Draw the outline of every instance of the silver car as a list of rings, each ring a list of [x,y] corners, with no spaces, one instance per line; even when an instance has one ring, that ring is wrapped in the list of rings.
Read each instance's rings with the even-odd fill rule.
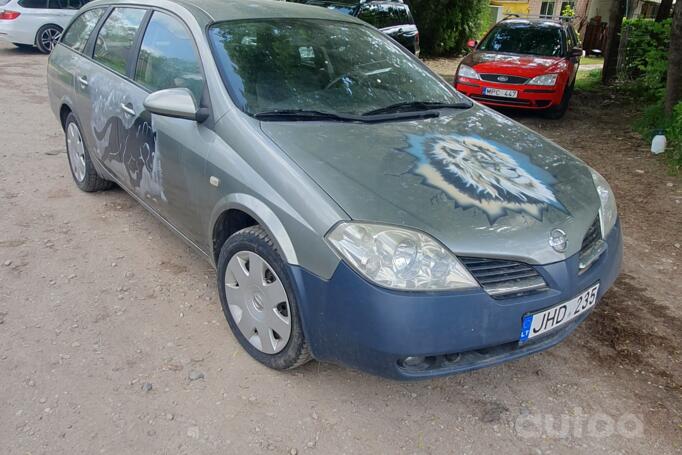
[[[90,193],[119,185],[215,266],[221,305],[234,336],[253,358],[274,369],[291,369],[314,359],[342,364],[391,378],[416,379],[456,373],[500,363],[549,348],[564,339],[585,319],[617,277],[622,261],[622,238],[613,191],[600,175],[563,149],[505,117],[462,96],[396,42],[357,19],[321,8],[268,0],[98,0],[86,5],[66,30],[49,58],[48,80],[51,105],[65,132],[69,163],[77,187]]]

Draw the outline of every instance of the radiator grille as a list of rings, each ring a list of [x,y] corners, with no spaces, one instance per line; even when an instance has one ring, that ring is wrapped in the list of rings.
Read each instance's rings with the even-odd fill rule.
[[[525,84],[528,80],[528,78],[518,76],[495,74],[480,74],[480,78],[485,81],[501,83],[510,84]],[[500,80],[500,78],[505,79],[507,80]]]
[[[496,298],[504,298],[517,296],[540,291],[547,288],[545,281],[533,267],[524,263],[513,261],[494,259],[463,257],[462,262],[487,293]]]

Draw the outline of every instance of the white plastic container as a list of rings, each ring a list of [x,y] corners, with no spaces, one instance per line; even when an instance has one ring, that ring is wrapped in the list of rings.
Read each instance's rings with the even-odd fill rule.
[[[657,155],[665,152],[667,145],[667,140],[663,132],[664,131],[657,131],[652,141],[651,150],[652,153]]]

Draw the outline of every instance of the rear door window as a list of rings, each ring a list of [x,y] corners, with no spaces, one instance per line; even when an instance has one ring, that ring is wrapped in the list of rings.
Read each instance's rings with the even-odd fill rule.
[[[403,25],[411,24],[412,22],[410,15],[406,6],[402,4],[375,3],[363,5],[358,15],[358,18],[378,28],[385,28]]]
[[[135,39],[139,27],[146,13],[146,10],[137,8],[115,8],[102,26],[96,40],[93,58],[104,65],[121,74],[126,74],[126,67]]]
[[[47,0],[20,0],[18,3],[21,7],[31,9],[46,9],[47,7]]]
[[[190,90],[198,102],[201,98],[204,86],[204,81],[199,58],[196,52],[193,39],[189,31],[183,23],[171,15],[155,11],[145,31],[136,67],[135,80],[148,89],[154,91],[171,88],[186,88]]]
[[[86,4],[90,0],[48,0],[48,9],[66,9],[77,10]]]
[[[77,17],[65,33],[62,39],[62,43],[78,52],[83,52],[90,36],[100,18],[105,10],[104,8],[98,8],[89,10]]]

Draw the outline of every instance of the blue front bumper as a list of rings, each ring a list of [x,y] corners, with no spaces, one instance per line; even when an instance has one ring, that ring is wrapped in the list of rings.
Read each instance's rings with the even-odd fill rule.
[[[620,272],[623,252],[621,229],[619,222],[607,237],[608,251],[586,272],[579,276],[577,255],[562,262],[536,267],[549,285],[550,290],[529,296],[496,300],[480,289],[470,291],[426,293],[392,291],[371,284],[342,262],[328,282],[299,267],[292,267],[305,334],[316,359],[345,365],[393,379],[418,379],[452,374],[493,365],[546,349],[560,342],[573,331],[585,316],[569,323],[541,338],[523,344],[519,343],[523,316],[568,301],[595,283],[600,282],[599,299],[610,288]],[[408,356],[422,356],[431,358],[430,367],[423,369],[404,368],[399,361]]]

